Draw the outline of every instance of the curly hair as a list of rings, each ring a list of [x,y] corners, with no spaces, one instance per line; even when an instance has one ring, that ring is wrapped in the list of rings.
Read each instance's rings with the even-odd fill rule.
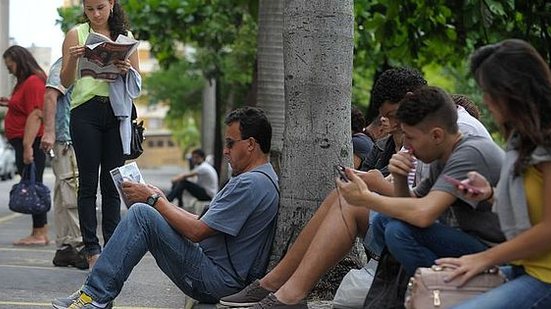
[[[528,165],[530,155],[537,146],[542,146],[551,150],[551,70],[539,53],[527,42],[517,39],[508,39],[496,44],[483,46],[473,53],[470,60],[472,73],[481,89],[490,97],[505,120],[500,124],[507,138],[514,132],[519,135],[520,143],[515,146],[519,153],[519,157],[515,164],[514,175],[519,175]]]
[[[239,108],[234,110],[227,115],[224,122],[227,126],[235,122],[239,122],[240,126],[241,136],[242,139],[253,137],[260,146],[261,150],[266,154],[270,152],[272,133],[272,127],[265,113],[261,109],[254,107],[246,107]]]
[[[457,108],[448,94],[443,90],[437,87],[426,86],[416,90],[412,93],[408,93],[401,102],[396,114],[398,119],[403,123],[410,126],[415,126],[421,124],[437,124],[451,134],[458,132],[457,117]]]
[[[362,112],[358,107],[354,106],[352,106],[351,111],[351,124],[352,134],[363,132],[363,130],[366,125],[364,116]]]
[[[16,87],[15,85],[14,90],[21,84],[29,77],[34,74],[35,74],[45,81],[46,79],[46,74],[43,70],[39,65],[31,53],[25,48],[18,45],[13,45],[4,51],[3,56],[4,60],[8,58],[15,62],[16,66],[16,71],[14,74],[17,80]]]
[[[128,35],[128,28],[129,30],[126,14],[117,0],[111,0],[114,1],[113,5],[113,9],[110,15],[108,20],[108,24],[110,31],[110,35],[112,40],[116,40],[119,34]],[[85,13],[83,13],[85,22],[89,22],[89,20]],[[84,2],[87,0],[83,0],[83,4]]]
[[[477,119],[480,119],[480,111],[476,104],[471,100],[468,96],[460,94],[451,94],[452,99],[456,105],[461,106],[473,117]]]
[[[427,81],[423,77],[421,73],[416,69],[404,67],[392,68],[382,73],[375,83],[372,92],[372,102],[376,111],[386,102],[390,102],[396,104],[409,92],[412,92],[421,87],[427,85]]]

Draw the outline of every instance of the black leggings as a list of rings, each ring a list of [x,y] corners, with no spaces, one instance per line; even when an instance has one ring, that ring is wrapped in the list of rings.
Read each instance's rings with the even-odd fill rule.
[[[97,235],[96,200],[98,181],[98,170],[100,170],[99,180],[101,195],[102,232],[105,245],[113,233],[120,220],[120,198],[110,175],[110,170],[123,165],[124,160],[119,129],[119,120],[115,117],[109,101],[100,97],[94,97],[71,111],[71,134],[79,172],[78,210],[80,226],[86,254],[91,255],[98,254],[102,251]]]
[[[34,161],[36,169],[36,181],[42,183],[43,179],[43,173],[45,166],[45,154],[40,148],[40,141],[41,137],[36,137],[33,143],[33,153]],[[25,165],[23,161],[23,138],[16,138],[8,140],[15,150],[16,164],[19,175],[23,176],[22,175]],[[47,212],[40,214],[32,215],[33,228],[40,228],[44,227],[47,223]]]

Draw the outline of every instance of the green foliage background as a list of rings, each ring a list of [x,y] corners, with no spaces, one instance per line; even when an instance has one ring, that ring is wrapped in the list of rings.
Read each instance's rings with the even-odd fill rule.
[[[377,0],[355,0],[355,51],[353,79],[353,104],[364,106],[372,118],[377,112],[368,109],[372,82],[379,74],[391,66],[412,66],[422,70],[430,84],[437,85],[453,93],[467,94],[480,104],[481,96],[467,69],[469,54],[479,46],[510,38],[521,38],[532,43],[549,62],[551,58],[551,3],[544,0],[428,0]],[[219,87],[217,108],[220,113],[238,104],[254,104],[254,78],[256,55],[258,0],[120,0],[132,25],[132,32],[140,39],[149,41],[154,55],[163,68],[145,79],[145,88],[150,105],[161,101],[171,105],[166,121],[179,138],[182,145],[198,144],[198,132],[189,129],[199,123],[201,81],[203,77],[215,78]],[[59,9],[61,27],[65,32],[82,17],[81,7]],[[494,132],[498,131],[485,109],[481,108],[483,121]],[[193,55],[183,53],[182,45],[195,48]]]

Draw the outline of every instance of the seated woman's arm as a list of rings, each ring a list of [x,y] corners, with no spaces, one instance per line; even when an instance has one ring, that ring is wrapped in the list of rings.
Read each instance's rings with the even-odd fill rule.
[[[435,262],[440,265],[448,265],[457,267],[448,279],[451,280],[456,277],[461,277],[460,284],[466,282],[471,278],[492,266],[507,263],[515,260],[533,257],[543,253],[551,251],[551,195],[546,194],[542,197],[543,203],[543,217],[541,221],[516,237],[485,251],[476,254],[463,256],[459,258],[442,258]],[[551,162],[546,162],[538,165],[537,168],[542,171],[543,181],[543,185],[542,192],[551,192]]]

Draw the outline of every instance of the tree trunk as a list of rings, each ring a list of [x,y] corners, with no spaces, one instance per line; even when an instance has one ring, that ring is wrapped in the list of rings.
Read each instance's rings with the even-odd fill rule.
[[[279,221],[274,248],[273,259],[277,261],[282,255],[290,239],[296,236],[318,208],[321,202],[331,190],[335,188],[335,175],[333,165],[339,163],[350,166],[352,162],[351,132],[350,117],[353,52],[353,0],[339,0],[313,1],[285,0],[283,41],[286,111],[286,119],[283,143],[282,169],[280,181],[281,195]]]
[[[271,151],[272,163],[279,176],[281,174],[280,167],[281,154],[283,146],[283,135],[285,120],[284,66],[283,65],[283,0],[259,0],[259,6],[257,52],[257,72],[258,76],[257,83],[257,106],[263,109],[266,113],[272,125],[272,140]]]
[[[205,79],[205,85],[203,91],[202,119],[201,122],[201,132],[202,148],[204,152],[208,155],[215,155],[215,147],[214,139],[215,141],[216,120],[216,80],[213,78],[209,79]]]

